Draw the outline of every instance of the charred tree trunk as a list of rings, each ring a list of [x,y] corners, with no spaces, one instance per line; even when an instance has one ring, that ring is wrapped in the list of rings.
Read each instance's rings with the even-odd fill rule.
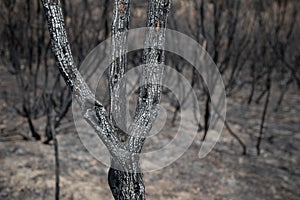
[[[65,81],[71,90],[81,108],[83,117],[92,126],[111,154],[111,166],[108,176],[108,181],[113,195],[115,199],[120,200],[145,199],[145,188],[139,162],[139,153],[141,152],[145,139],[145,135],[148,134],[157,115],[161,89],[160,85],[163,68],[164,58],[164,42],[166,22],[170,6],[170,0],[149,0],[147,24],[149,30],[146,35],[143,59],[145,65],[143,69],[143,76],[141,80],[143,85],[140,91],[136,113],[132,124],[128,129],[130,135],[126,135],[127,132],[124,117],[124,109],[123,102],[119,101],[125,94],[125,89],[118,83],[125,74],[126,62],[126,49],[127,37],[126,33],[129,25],[129,16],[130,0],[115,0],[112,30],[113,34],[111,55],[114,62],[110,67],[109,82],[111,99],[109,112],[108,114],[103,105],[96,99],[85,81],[80,74],[75,65],[65,29],[65,25],[61,5],[59,0],[42,0],[48,23],[52,48],[58,68]],[[152,83],[146,82],[151,77],[156,82]],[[121,119],[121,125],[115,121]]]
[[[132,156],[132,160],[128,160],[128,163],[132,166],[124,166],[123,164],[119,164],[118,160],[112,158],[111,162],[111,166],[108,173],[108,181],[111,191],[113,195],[116,200],[130,200],[134,199],[138,200],[142,200],[146,199],[145,196],[145,188],[143,180],[143,174],[139,171],[141,171],[139,165],[139,159],[134,156]]]
[[[140,168],[139,159],[139,155],[144,143],[145,137],[141,132],[149,133],[153,122],[157,114],[157,105],[159,104],[161,91],[160,84],[162,73],[162,65],[164,62],[164,53],[162,49],[164,48],[164,29],[166,25],[167,15],[169,10],[170,2],[166,0],[150,0],[148,7],[147,27],[150,29],[145,38],[145,48],[143,54],[143,61],[145,65],[141,82],[142,86],[140,91],[136,113],[133,123],[128,129],[129,135],[124,134],[124,131],[127,131],[124,115],[126,112],[124,104],[126,88],[117,85],[126,85],[124,84],[116,84],[124,75],[127,60],[126,55],[118,57],[116,62],[113,63],[110,69],[110,92],[111,102],[110,115],[112,122],[117,129],[117,136],[125,145],[131,153],[126,159],[125,163],[120,163],[117,157],[112,156],[108,179],[110,187],[115,199],[145,199],[145,187],[143,181],[143,175]],[[122,49],[112,49],[112,57],[118,55],[122,55],[125,51],[127,37],[122,32],[128,28],[129,17],[122,17],[122,14],[127,14],[129,7],[129,1],[122,1],[121,2],[115,1],[114,22],[112,26],[112,30],[118,37],[112,37],[112,45],[119,44]],[[155,80],[155,84],[146,82],[151,73]],[[149,117],[144,118],[139,116],[150,111]],[[114,123],[117,119],[119,124]],[[116,103],[114,99],[120,100]],[[117,26],[120,29],[116,30]]]

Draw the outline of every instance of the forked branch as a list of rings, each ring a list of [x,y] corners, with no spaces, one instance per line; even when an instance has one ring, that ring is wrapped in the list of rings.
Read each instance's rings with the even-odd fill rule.
[[[61,5],[59,0],[51,1],[53,0],[42,0],[43,5],[47,19],[51,42],[52,50],[54,54],[57,66],[66,83],[70,88],[81,108],[81,110],[85,119],[95,130],[112,155],[117,155],[120,151],[120,144],[118,138],[113,135],[114,129],[109,122],[106,110],[100,102],[96,100],[94,95],[80,74],[74,62],[71,50],[67,37],[63,15]]]

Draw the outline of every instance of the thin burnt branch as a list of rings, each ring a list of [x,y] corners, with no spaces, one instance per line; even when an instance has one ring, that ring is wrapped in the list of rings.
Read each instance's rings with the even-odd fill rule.
[[[112,27],[112,34],[111,45],[112,43],[111,52],[111,60],[112,62],[109,69],[109,82],[110,102],[110,106],[109,115],[110,121],[115,127],[118,131],[117,136],[119,140],[126,141],[126,86],[124,77],[127,65],[127,39],[130,17],[130,0],[114,0],[114,7]]]
[[[107,147],[111,154],[115,155],[119,154],[121,147],[118,139],[114,135],[114,130],[112,126],[109,122],[106,111],[102,104],[97,100],[84,80],[77,69],[74,62],[71,50],[67,37],[63,15],[61,5],[59,0],[55,1],[46,0],[42,0],[42,2],[46,16],[47,21],[50,35],[52,50],[54,54],[56,60],[57,66],[67,85],[71,88],[72,92],[80,106],[84,117],[87,122],[93,127],[103,142]]]
[[[164,58],[165,30],[171,2],[168,0],[149,0],[148,7],[147,26],[148,30],[146,34],[145,45],[143,55],[143,61],[144,65],[142,75],[140,92],[139,95],[134,120],[132,124],[129,128],[130,136],[126,144],[128,149],[132,152],[140,152],[143,146],[145,140],[145,136],[148,134],[157,115],[158,111],[158,105],[160,101],[161,85],[160,87],[163,70]]]

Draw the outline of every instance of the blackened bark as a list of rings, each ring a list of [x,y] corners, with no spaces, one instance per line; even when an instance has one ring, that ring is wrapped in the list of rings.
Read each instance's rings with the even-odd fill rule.
[[[132,125],[128,128],[131,134],[126,142],[130,152],[134,152],[138,153],[141,152],[146,137],[150,130],[158,112],[158,105],[160,101],[161,86],[160,85],[163,71],[164,59],[165,29],[170,6],[170,0],[149,0],[147,22],[148,31],[146,34],[145,45],[143,55],[143,61],[144,65],[141,80],[142,86],[140,89],[135,116]]]
[[[128,162],[132,166],[127,168],[122,168],[125,166],[120,166],[118,162],[114,160],[114,157],[111,161],[111,167],[109,170],[108,175],[108,179],[109,185],[113,195],[116,200],[142,200],[146,199],[145,196],[145,188],[143,180],[143,174],[140,172],[139,159],[134,156],[133,155],[133,159]]]
[[[110,104],[109,117],[110,121],[118,131],[117,132],[117,136],[121,142],[126,140],[126,90],[126,86],[124,78],[125,73],[127,65],[127,37],[130,19],[130,0],[115,0],[114,5],[112,28],[111,51],[111,60],[112,62],[109,69],[109,84],[110,100]]]
[[[229,123],[226,121],[224,121],[224,123],[226,127],[229,132],[238,142],[242,147],[243,151],[242,150],[242,155],[246,155],[247,153],[247,148],[243,141],[238,137],[230,127]]]
[[[143,86],[140,90],[135,118],[133,123],[129,129],[131,135],[126,138],[125,144],[127,148],[131,153],[125,163],[120,163],[112,156],[108,179],[111,190],[116,200],[142,199],[141,200],[145,199],[145,187],[143,181],[143,175],[140,170],[139,155],[144,143],[145,137],[149,132],[157,114],[157,105],[159,104],[161,91],[160,84],[162,74],[164,59],[164,54],[163,50],[164,44],[164,38],[167,15],[169,11],[170,3],[168,0],[150,0],[149,2],[147,24],[149,31],[146,36],[145,43],[145,47],[143,55],[143,59],[145,66],[143,70],[142,82]],[[119,61],[125,61],[126,57]],[[153,82],[148,82],[150,78]],[[121,109],[114,109],[119,111]]]
[[[94,128],[98,135],[111,153],[116,156],[124,150],[120,145],[119,140],[113,134],[114,130],[113,126],[109,122],[108,117],[106,111],[104,107],[100,102],[95,99],[94,95],[91,91],[86,83],[80,74],[75,65],[69,43],[67,37],[63,15],[61,5],[59,0],[42,0],[43,5],[48,23],[51,42],[52,50],[54,54],[58,68],[65,81],[72,91],[72,92],[80,106],[84,117],[87,122]]]
[[[127,32],[129,28],[130,14],[130,0],[114,0],[114,6],[112,28],[112,37],[111,60],[112,62],[109,69],[109,78],[110,105],[109,116],[110,122],[115,128],[116,137],[122,142],[126,141],[127,137],[126,130],[126,84],[124,84],[124,77],[127,64]],[[143,181],[143,174],[138,172],[140,170],[138,157],[133,156],[129,156],[132,160],[129,159],[126,163],[121,163],[113,155],[111,158],[111,166],[108,173],[108,182],[112,193],[115,199],[119,200],[134,199],[145,199],[145,187]],[[135,165],[131,164],[135,163]]]
[[[41,137],[36,131],[32,122],[32,121],[31,117],[29,113],[27,113],[27,118],[30,130],[31,130],[32,136],[34,138],[37,140],[40,140],[41,138]]]
[[[145,47],[143,59],[145,64],[142,81],[143,85],[139,96],[135,119],[129,130],[131,134],[123,143],[119,136],[125,134],[123,130],[115,123],[114,119],[115,110],[117,115],[116,119],[121,119],[126,112],[122,112],[123,107],[119,100],[125,93],[125,89],[121,87],[117,84],[125,74],[126,60],[127,36],[126,31],[129,25],[129,0],[115,0],[114,22],[112,28],[113,33],[112,42],[112,60],[115,60],[110,68],[110,92],[112,96],[111,101],[110,116],[108,116],[104,107],[100,102],[96,100],[93,94],[75,66],[69,43],[67,37],[63,15],[59,0],[42,0],[48,23],[52,48],[56,61],[58,69],[81,107],[82,113],[85,119],[95,130],[108,149],[111,155],[111,167],[109,171],[108,180],[114,197],[118,200],[145,199],[145,188],[139,162],[139,156],[145,140],[144,136],[148,134],[157,114],[157,106],[160,100],[160,83],[162,74],[164,59],[164,52],[163,52],[166,21],[170,6],[170,0],[149,0],[148,16],[147,25],[149,29],[146,36]]]
[[[210,96],[208,92],[206,92],[206,99],[207,97],[206,102],[205,109],[204,124],[204,134],[202,138],[202,140],[203,142],[206,138],[208,132],[210,120]]]
[[[260,155],[261,151],[260,152],[260,147],[264,131],[264,126],[266,118],[268,108],[271,94],[271,76],[272,72],[271,68],[267,71],[269,71],[266,83],[267,96],[265,102],[262,117],[260,126],[260,130],[256,145],[257,155]]]
[[[53,108],[50,115],[51,115],[50,125],[51,123],[51,131],[53,139],[54,150],[55,158],[55,200],[59,200],[60,192],[60,177],[59,179],[60,174],[59,159],[58,142],[57,142],[55,126],[54,113]]]

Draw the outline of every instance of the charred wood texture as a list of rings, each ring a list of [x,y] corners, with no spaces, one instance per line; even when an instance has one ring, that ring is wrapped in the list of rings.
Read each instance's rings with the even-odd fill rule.
[[[122,97],[125,97],[126,88],[122,84],[118,84],[124,76],[127,63],[126,59],[127,37],[127,31],[129,27],[130,11],[130,0],[115,0],[112,28],[112,39],[111,60],[113,61],[110,67],[109,80],[110,93],[111,97],[109,114],[105,109],[103,105],[96,99],[75,65],[67,35],[60,0],[42,0],[49,28],[52,50],[54,54],[59,71],[72,92],[81,108],[84,118],[95,130],[108,149],[111,155],[111,166],[108,176],[108,181],[112,192],[115,199],[121,200],[138,199],[145,199],[145,188],[139,162],[139,154],[144,144],[145,136],[149,132],[157,114],[157,106],[160,100],[160,82],[162,74],[164,59],[164,52],[163,52],[166,21],[170,6],[170,0],[149,0],[147,24],[149,31],[146,36],[145,41],[145,48],[143,58],[145,64],[142,80],[143,86],[140,91],[136,113],[133,124],[129,127],[130,136],[123,138],[121,136],[126,134],[124,129],[126,129],[124,117],[124,103]],[[116,120],[120,120],[122,125],[116,123]]]

